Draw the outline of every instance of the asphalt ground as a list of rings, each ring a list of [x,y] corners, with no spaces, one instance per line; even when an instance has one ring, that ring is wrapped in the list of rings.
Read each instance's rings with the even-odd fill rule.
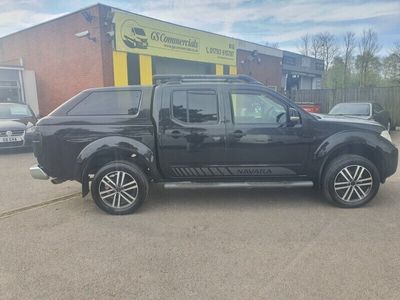
[[[34,160],[31,153],[0,154],[1,173],[0,198],[0,299],[185,299],[189,298],[206,299],[400,299],[400,177],[399,173],[389,179],[381,188],[376,198],[366,206],[358,209],[339,209],[324,201],[320,194],[311,189],[275,190],[164,190],[158,186],[152,189],[149,198],[136,214],[125,216],[109,216],[97,208],[89,196],[84,200],[80,196],[59,198],[64,195],[79,192],[79,185],[72,183],[57,185],[30,179],[27,169]],[[400,134],[393,133],[394,141],[400,145]]]
[[[67,195],[79,193],[81,190],[79,183],[73,182],[67,182],[57,185],[51,184],[50,181],[40,180],[33,180],[29,172],[29,168],[37,162],[32,152],[28,149],[20,149],[16,150],[0,150],[0,215],[8,211],[42,203],[43,202]]]

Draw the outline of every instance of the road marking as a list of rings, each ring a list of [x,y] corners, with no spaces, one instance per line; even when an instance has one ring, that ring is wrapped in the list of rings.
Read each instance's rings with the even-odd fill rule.
[[[56,198],[38,203],[31,205],[15,209],[0,213],[0,219],[7,218],[14,215],[30,210],[37,208],[44,207],[48,205],[69,200],[81,195],[81,193],[75,193],[73,194],[72,194]]]

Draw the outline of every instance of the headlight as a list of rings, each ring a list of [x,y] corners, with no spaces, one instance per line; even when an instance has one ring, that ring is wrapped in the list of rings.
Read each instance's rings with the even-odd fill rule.
[[[392,142],[392,140],[390,134],[387,130],[383,130],[385,131],[382,131],[380,135],[382,136],[380,137],[382,137],[391,142]]]

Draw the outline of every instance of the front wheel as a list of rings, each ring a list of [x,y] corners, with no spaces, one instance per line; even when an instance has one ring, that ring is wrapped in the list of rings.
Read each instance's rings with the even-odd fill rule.
[[[126,162],[117,161],[109,163],[101,168],[96,174],[93,180],[91,188],[92,196],[97,206],[106,212],[111,214],[115,214],[119,215],[132,213],[139,208],[147,196],[148,190],[148,182],[147,178],[140,168],[130,163]]]
[[[362,156],[354,155],[343,155],[333,160],[328,166],[325,172],[323,180],[323,191],[326,197],[334,202],[338,206],[346,208],[350,208],[359,207],[367,203],[373,199],[377,193],[380,185],[379,173],[375,165],[370,161]]]

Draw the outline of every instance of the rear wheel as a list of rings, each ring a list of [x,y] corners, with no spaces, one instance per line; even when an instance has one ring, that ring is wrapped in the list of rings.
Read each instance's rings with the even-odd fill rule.
[[[367,203],[373,199],[378,191],[380,183],[378,170],[372,162],[362,156],[354,155],[343,155],[333,160],[329,165],[326,170],[323,181],[323,191],[326,197],[334,202],[338,206],[347,208],[358,207]]]
[[[91,188],[92,196],[97,206],[106,212],[112,214],[117,214],[119,215],[132,213],[137,209],[138,209],[145,199],[148,192],[148,181],[145,175],[140,168],[127,162],[120,162],[119,161],[109,163],[100,169],[95,176]]]

